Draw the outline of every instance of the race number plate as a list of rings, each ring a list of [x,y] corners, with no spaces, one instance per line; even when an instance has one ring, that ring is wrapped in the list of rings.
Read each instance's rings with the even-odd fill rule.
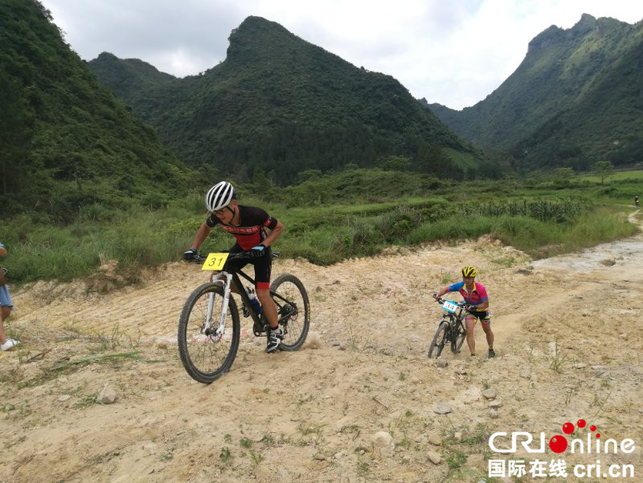
[[[454,313],[456,310],[458,306],[457,304],[451,301],[447,300],[442,304],[443,309],[451,313]]]
[[[229,253],[210,253],[206,259],[202,267],[202,270],[215,271],[220,271],[222,270],[229,255]]]

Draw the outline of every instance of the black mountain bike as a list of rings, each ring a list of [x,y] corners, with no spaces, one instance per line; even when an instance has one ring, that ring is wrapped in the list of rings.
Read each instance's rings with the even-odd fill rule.
[[[441,354],[446,344],[450,343],[451,349],[453,353],[459,353],[462,345],[466,337],[466,329],[463,323],[464,318],[467,312],[465,302],[455,302],[441,298],[436,301],[441,304],[444,311],[440,322],[428,350],[428,358],[438,358]]]
[[[192,292],[185,303],[178,322],[178,344],[181,361],[188,374],[197,381],[206,384],[212,383],[231,368],[237,353],[242,332],[237,304],[231,294],[232,283],[237,287],[246,313],[252,317],[253,323],[252,333],[256,336],[269,336],[269,326],[263,314],[257,313],[239,276],[241,276],[254,287],[256,281],[241,270],[233,271],[225,271],[225,261],[237,259],[252,259],[255,255],[251,252],[229,253],[211,253],[203,264],[203,270],[213,270],[210,281],[202,285]],[[307,336],[310,323],[310,312],[309,299],[303,283],[293,274],[282,274],[270,284],[270,294],[277,308],[279,326],[284,330],[284,337],[278,349],[286,351],[295,351],[301,347]],[[204,261],[203,257],[197,257],[196,264]],[[273,252],[272,257],[277,257],[279,253]]]

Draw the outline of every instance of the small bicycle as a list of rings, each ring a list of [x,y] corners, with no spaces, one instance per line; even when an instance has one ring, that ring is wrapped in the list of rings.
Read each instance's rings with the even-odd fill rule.
[[[231,295],[232,283],[238,289],[244,308],[244,313],[252,317],[254,336],[269,335],[269,327],[263,313],[258,314],[250,300],[247,290],[242,284],[239,275],[254,287],[255,281],[241,270],[225,271],[225,263],[230,260],[255,258],[252,252],[228,253],[210,253],[205,260],[203,256],[197,256],[194,263],[203,263],[202,269],[213,271],[209,282],[202,285],[192,292],[185,303],[178,322],[178,344],[181,361],[188,374],[197,381],[206,384],[212,383],[231,368],[237,353],[242,332],[237,304]],[[310,323],[309,299],[303,283],[293,274],[282,274],[270,284],[270,294],[277,308],[279,326],[284,330],[284,337],[278,349],[286,351],[295,351],[301,347],[307,336]],[[278,253],[273,252],[272,257],[277,257]]]
[[[440,322],[428,350],[428,358],[438,358],[441,354],[447,342],[450,342],[452,353],[459,353],[467,333],[464,325],[463,320],[467,312],[466,308],[467,306],[466,302],[456,302],[440,298],[436,301],[441,304],[444,311]]]

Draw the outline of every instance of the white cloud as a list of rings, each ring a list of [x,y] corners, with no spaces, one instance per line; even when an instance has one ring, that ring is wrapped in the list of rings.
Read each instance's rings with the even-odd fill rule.
[[[341,57],[357,66],[391,75],[400,81],[415,97],[457,108],[469,106],[483,99],[501,84],[518,66],[526,54],[529,41],[551,25],[569,29],[587,12],[597,18],[609,16],[632,24],[643,19],[643,2],[634,0],[461,0],[452,3],[441,0],[310,0],[184,0],[180,2],[163,0],[41,0],[52,11],[54,21],[66,34],[67,41],[82,58],[89,60],[106,50],[122,58],[139,58],[166,72],[179,76],[199,73],[213,67],[225,58],[229,35],[247,16],[254,15],[279,23],[296,35]]]

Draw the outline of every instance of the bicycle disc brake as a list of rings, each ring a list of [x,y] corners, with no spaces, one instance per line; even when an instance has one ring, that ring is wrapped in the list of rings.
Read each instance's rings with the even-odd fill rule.
[[[212,327],[203,331],[203,333],[206,337],[212,341],[216,342],[220,341],[222,337],[222,333],[219,333],[219,331],[217,327]]]

